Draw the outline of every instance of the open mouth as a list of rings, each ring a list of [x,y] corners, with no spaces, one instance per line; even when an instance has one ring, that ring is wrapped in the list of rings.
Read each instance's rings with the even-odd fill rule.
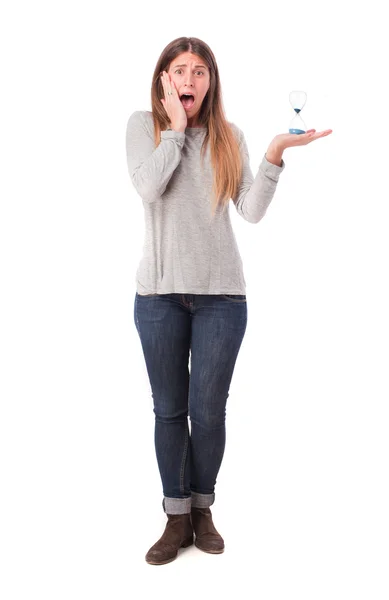
[[[184,94],[180,96],[180,99],[185,109],[189,110],[194,105],[195,99],[193,95],[188,94]]]

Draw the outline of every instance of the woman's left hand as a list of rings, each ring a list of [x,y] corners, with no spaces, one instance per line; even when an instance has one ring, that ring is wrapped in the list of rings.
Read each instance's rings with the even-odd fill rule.
[[[281,134],[277,135],[272,141],[272,146],[280,148],[283,150],[289,147],[297,146],[306,145],[319,138],[324,137],[332,133],[332,130],[330,129],[317,133],[315,129],[309,129],[306,133],[302,134],[289,134],[291,133]]]

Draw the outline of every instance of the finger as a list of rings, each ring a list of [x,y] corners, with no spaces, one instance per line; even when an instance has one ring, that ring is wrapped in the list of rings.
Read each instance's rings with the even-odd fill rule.
[[[171,90],[171,82],[169,74],[165,71],[164,73],[165,79],[166,88],[169,93]]]
[[[332,134],[332,130],[327,130],[317,133],[317,136],[320,137],[326,136],[330,134],[331,132]]]
[[[167,93],[169,89],[167,78],[167,73],[164,71],[163,70],[161,81],[162,79],[162,86],[163,84],[165,98],[167,97]]]
[[[172,87],[173,93],[178,100],[180,100],[179,93],[178,95],[178,90],[176,86],[174,81],[172,79]]]
[[[322,132],[320,133],[318,133],[311,136],[310,137],[309,141],[316,141],[316,140],[326,136],[329,134]]]
[[[163,89],[164,96],[166,99],[166,90],[165,85],[164,72],[162,72],[162,73],[161,77],[160,77]]]

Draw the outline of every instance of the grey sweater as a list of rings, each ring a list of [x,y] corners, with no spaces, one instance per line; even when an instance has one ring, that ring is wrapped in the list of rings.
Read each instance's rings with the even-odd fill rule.
[[[219,206],[211,221],[211,201],[212,175],[209,144],[202,165],[200,159],[200,150],[206,132],[205,128],[186,128],[185,132],[161,131],[161,143],[155,148],[152,113],[148,111],[135,111],[129,118],[126,131],[126,149],[128,169],[131,180],[143,202],[145,222],[145,233],[143,253],[136,275],[137,292],[141,295],[177,293],[188,294],[246,294],[246,285],[241,258],[230,220],[229,205],[223,214]],[[254,179],[249,162],[249,154],[243,133],[235,124],[229,123],[239,141],[243,160],[243,173],[238,192],[232,200],[239,215],[251,223],[258,223],[264,215],[274,195],[279,177],[285,166],[284,160],[280,166],[270,163],[264,155]]]

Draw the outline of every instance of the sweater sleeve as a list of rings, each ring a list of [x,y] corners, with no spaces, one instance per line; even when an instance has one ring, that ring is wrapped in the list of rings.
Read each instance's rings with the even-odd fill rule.
[[[257,223],[263,218],[276,190],[279,176],[286,166],[282,158],[280,167],[269,162],[266,158],[266,153],[263,157],[256,175],[254,179],[250,166],[248,149],[243,132],[239,129],[240,139],[240,145],[243,162],[243,169],[241,181],[236,195],[232,199],[238,214],[251,223]]]
[[[181,152],[185,139],[185,133],[172,130],[161,132],[161,143],[155,148],[153,133],[148,128],[142,111],[135,111],[129,118],[126,130],[126,150],[128,171],[132,182],[139,195],[146,201],[151,203],[156,201],[162,196],[173,173],[181,159]]]

